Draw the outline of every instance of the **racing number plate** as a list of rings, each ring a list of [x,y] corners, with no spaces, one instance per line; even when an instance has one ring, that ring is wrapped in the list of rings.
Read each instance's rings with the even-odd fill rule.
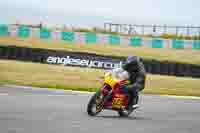
[[[121,108],[121,107],[123,104],[123,99],[124,101],[123,97],[116,97],[118,98],[113,98],[112,105],[113,108]]]

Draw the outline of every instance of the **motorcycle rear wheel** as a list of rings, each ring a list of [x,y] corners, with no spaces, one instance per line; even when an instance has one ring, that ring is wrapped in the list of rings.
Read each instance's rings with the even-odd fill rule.
[[[119,116],[122,117],[127,117],[134,111],[130,111],[128,110],[126,111],[118,111]]]
[[[122,117],[127,117],[136,109],[129,109],[131,110],[119,111],[118,112],[119,116]],[[138,95],[134,100],[137,100],[134,102],[138,103],[139,97]]]

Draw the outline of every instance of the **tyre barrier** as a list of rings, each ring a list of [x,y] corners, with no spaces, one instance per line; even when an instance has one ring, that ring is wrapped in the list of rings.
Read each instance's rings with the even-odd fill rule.
[[[72,58],[76,58],[86,60],[95,60],[103,62],[109,62],[118,63],[121,61],[123,62],[125,59],[125,57],[121,57],[103,56],[94,54],[78,52],[71,52],[55,50],[51,50],[35,48],[22,47],[14,46],[2,46],[1,44],[0,49],[0,59],[7,59],[18,60],[27,61],[38,62],[48,64],[47,59],[49,57],[61,57],[61,59],[65,57],[66,59],[69,55]],[[186,64],[174,62],[166,61],[160,61],[143,59],[144,64],[147,72],[153,74],[168,75],[172,76],[189,77],[200,78],[200,65]]]

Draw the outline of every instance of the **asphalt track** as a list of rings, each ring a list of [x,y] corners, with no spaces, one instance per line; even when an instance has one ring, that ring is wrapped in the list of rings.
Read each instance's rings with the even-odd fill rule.
[[[85,94],[44,89],[37,89],[18,87],[0,87],[0,133],[162,133],[200,133],[200,100],[184,99],[180,99],[169,97],[146,95],[141,96],[142,103],[140,108],[129,118],[119,118],[116,112],[104,111],[96,117],[89,117],[86,112],[86,106],[91,94]]]

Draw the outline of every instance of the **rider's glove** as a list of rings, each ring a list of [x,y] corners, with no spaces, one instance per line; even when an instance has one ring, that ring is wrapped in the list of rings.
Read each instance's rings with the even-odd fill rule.
[[[128,92],[129,90],[128,86],[123,84],[119,86],[121,87],[123,91]]]

